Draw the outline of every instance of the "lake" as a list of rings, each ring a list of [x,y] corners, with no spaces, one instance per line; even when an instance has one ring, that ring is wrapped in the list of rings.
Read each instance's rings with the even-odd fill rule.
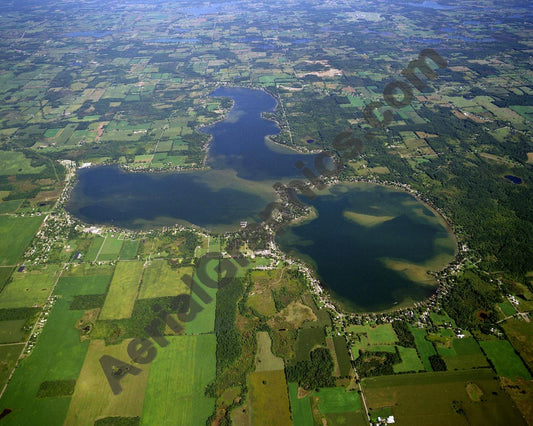
[[[266,136],[278,133],[279,129],[275,123],[262,117],[262,112],[274,110],[277,101],[264,91],[240,88],[219,88],[210,95],[233,98],[234,106],[223,120],[201,130],[213,136],[206,161],[210,169],[177,173],[129,173],[111,165],[78,170],[78,180],[66,208],[75,216],[90,224],[109,224],[132,229],[142,229],[179,224],[199,226],[216,232],[236,230],[242,220],[259,222],[258,213],[276,197],[271,185],[278,181],[287,182],[296,178],[304,179],[295,165],[298,160],[312,166],[314,156],[295,153],[288,149],[265,141]],[[434,281],[426,273],[427,269],[438,270],[453,258],[455,247],[454,239],[445,228],[442,220],[421,203],[406,193],[376,185],[362,184],[340,184],[323,191],[310,202],[317,214],[314,220],[288,227],[277,239],[281,248],[311,264],[337,300],[346,308],[360,311],[386,309],[426,298],[434,291]]]
[[[410,194],[374,184],[358,183],[336,185],[309,202],[316,209],[317,217],[304,223],[291,226],[276,239],[282,250],[305,261],[313,267],[334,297],[345,309],[353,311],[377,311],[405,305],[429,297],[434,290],[435,279],[425,271],[429,270],[438,271],[454,259],[456,246],[453,236],[447,231],[443,220]]]

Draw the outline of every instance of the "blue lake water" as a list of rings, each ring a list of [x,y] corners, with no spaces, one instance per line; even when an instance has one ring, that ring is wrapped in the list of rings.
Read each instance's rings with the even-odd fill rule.
[[[426,270],[438,270],[443,264],[452,260],[455,254],[455,241],[442,225],[442,220],[434,215],[432,211],[408,194],[377,185],[360,183],[338,185],[310,202],[319,214],[316,219],[290,227],[277,238],[281,249],[306,261],[316,269],[321,279],[326,282],[335,299],[348,310],[361,311],[383,310],[411,301],[424,299],[434,291],[432,278],[426,274]]]
[[[211,96],[231,97],[235,104],[224,120],[201,130],[213,136],[206,161],[210,170],[176,173],[129,173],[112,166],[95,167],[79,170],[78,180],[67,206],[71,213],[90,224],[109,224],[136,229],[172,225],[176,223],[195,225],[219,232],[238,229],[241,220],[259,221],[258,214],[276,196],[271,186],[278,181],[286,182],[298,178],[304,180],[294,163],[301,161],[311,166],[314,156],[295,153],[285,148],[265,142],[265,137],[280,132],[276,124],[262,117],[262,112],[274,110],[277,101],[264,91],[239,88],[219,88]],[[288,227],[277,239],[282,249],[310,262],[325,284],[346,308],[359,310],[386,309],[405,302],[424,299],[435,289],[423,268],[439,268],[453,257],[454,247],[453,239],[436,216],[423,205],[405,193],[376,186],[360,185],[336,185],[310,202],[318,215],[314,220]]]

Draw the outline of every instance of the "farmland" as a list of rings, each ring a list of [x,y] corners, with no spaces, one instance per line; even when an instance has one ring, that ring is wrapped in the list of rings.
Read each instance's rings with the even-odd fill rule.
[[[206,397],[204,393],[204,387],[214,378],[216,365],[215,354],[215,335],[203,335],[201,336],[178,336],[169,338],[170,343],[168,347],[158,349],[158,355],[151,365],[142,418],[142,424],[150,425],[155,424],[197,424],[204,423],[211,413],[214,407],[214,399]]]
[[[290,401],[292,418],[295,426],[302,426],[314,423],[313,422],[313,415],[311,409],[310,400],[308,396],[301,398],[298,397],[298,387],[297,383],[292,382],[288,384],[289,390]]]
[[[386,407],[392,407],[392,413],[399,424],[418,424],[422,423],[427,425],[448,424],[524,424],[523,420],[507,395],[499,390],[499,382],[494,380],[492,372],[485,370],[473,370],[468,372],[451,372],[429,373],[421,375],[412,374],[364,379],[363,387],[369,408],[371,413]],[[470,382],[476,383],[481,389],[485,398],[482,402],[472,402],[465,391],[466,387]]]
[[[23,349],[23,344],[18,345],[0,345],[0,386],[4,386],[19,356]]]
[[[100,261],[104,261],[115,260],[118,256],[121,250],[124,240],[120,239],[116,236],[112,235],[113,236],[106,236],[106,237],[100,249],[97,258],[94,260]]]
[[[111,275],[90,275],[88,276],[62,276],[59,280],[55,289],[54,294],[73,296],[74,295],[81,295],[104,294],[106,293],[108,286],[111,280]]]
[[[170,296],[176,296],[180,294],[189,294],[190,291],[187,285],[183,282],[182,277],[185,275],[191,277],[193,273],[193,267],[181,267],[176,270],[171,268],[169,264],[164,260],[154,260],[146,266],[143,275],[142,282],[138,298],[143,299]]]
[[[250,400],[249,405],[253,424],[264,425],[291,425],[290,417],[289,402],[284,370],[279,370],[275,371],[253,372],[248,379],[250,394]],[[275,411],[271,407],[276,407]]]
[[[533,225],[533,159],[530,3],[521,1],[414,2],[362,0],[358,2],[258,2],[57,0],[3,2],[0,20],[0,320],[0,424],[74,425],[233,424],[360,425],[393,415],[398,425],[519,425],[533,422],[532,394]],[[106,354],[142,370],[121,378],[122,393],[114,395],[99,361]],[[133,363],[127,345],[141,337],[154,344],[155,358],[146,364]],[[288,235],[305,248],[334,247],[321,254],[302,258],[282,246],[282,237]],[[318,260],[332,254],[328,266],[347,287],[338,292]],[[292,232],[305,226],[330,230],[322,241]],[[348,186],[367,188],[376,197],[368,201],[358,196],[348,205]],[[393,254],[370,253],[373,242],[390,244]],[[224,263],[236,265],[236,276],[224,281]],[[383,190],[392,192],[392,208],[383,209]],[[177,313],[189,298],[175,295],[191,295],[190,311]],[[113,378],[125,372],[115,367]]]
[[[421,358],[423,364],[426,371],[433,371],[429,360],[429,357],[436,354],[433,344],[425,339],[426,331],[422,329],[416,328],[411,327],[410,330],[414,337],[416,346]]]
[[[143,262],[119,262],[116,266],[101,314],[99,319],[112,319],[129,318],[137,296],[139,285],[143,271]]]
[[[48,413],[47,418],[43,420],[45,424],[55,424],[62,423],[67,412],[70,401],[70,397],[34,399],[42,382],[60,380],[76,380],[82,367],[89,342],[80,342],[79,334],[74,325],[83,313],[79,311],[72,311],[68,309],[68,301],[58,300],[54,307],[35,348],[29,357],[25,359],[17,369],[2,400],[2,407],[8,407],[15,409],[13,414],[4,420],[8,424],[26,424],[44,411]]]
[[[99,418],[108,417],[138,417],[142,414],[144,397],[148,380],[150,366],[141,366],[142,372],[137,375],[127,375],[120,381],[123,391],[118,395],[113,395],[99,360],[102,356],[107,355],[123,361],[127,355],[127,346],[130,340],[125,340],[121,344],[106,346],[102,340],[92,340],[89,346],[68,410],[65,421],[67,425],[92,424]]]
[[[0,240],[0,265],[12,265],[17,263],[26,248],[34,236],[44,217],[15,217],[0,215],[0,233],[2,237]]]
[[[48,296],[59,275],[59,268],[55,265],[50,265],[43,268],[36,268],[22,272],[15,272],[12,277],[12,281],[6,286],[0,295],[0,303],[3,308],[10,308],[29,307],[42,305]]]
[[[26,324],[26,320],[22,319],[21,320],[1,321],[0,324],[0,344],[20,342],[24,336],[23,326]]]
[[[257,337],[258,341],[256,359],[256,371],[270,371],[283,370],[284,366],[282,359],[274,356],[271,351],[271,342],[270,337],[267,332],[258,332]]]
[[[533,349],[530,344],[531,340],[533,337],[533,325],[529,322],[514,320],[505,322],[504,329],[510,341],[518,352],[519,352],[522,358],[531,369],[533,366]]]
[[[505,340],[481,341],[481,347],[493,365],[498,375],[512,379],[519,377],[529,380],[531,379],[531,375],[509,342]]]
[[[209,265],[211,268],[208,269],[208,279],[213,284],[208,286],[199,278],[195,271],[194,278],[191,290],[192,298],[201,308],[194,316],[187,321],[186,329],[186,333],[192,335],[192,334],[209,333],[214,331],[217,286],[218,280],[218,275],[215,270],[218,260],[210,260]],[[205,301],[198,295],[203,293],[207,296]]]
[[[139,240],[133,240],[127,239],[126,241],[125,239],[122,248],[120,252],[120,258],[123,260],[134,260],[136,257],[139,245]]]

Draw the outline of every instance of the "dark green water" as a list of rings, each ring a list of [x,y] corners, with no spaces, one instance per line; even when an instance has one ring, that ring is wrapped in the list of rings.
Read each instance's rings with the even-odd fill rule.
[[[192,224],[219,232],[237,229],[241,220],[259,221],[258,214],[275,196],[272,186],[273,182],[304,178],[294,165],[299,159],[310,166],[315,156],[289,153],[278,149],[272,150],[265,143],[265,136],[279,132],[274,122],[261,118],[261,112],[274,110],[275,100],[263,91],[247,89],[221,88],[211,95],[231,97],[235,104],[225,120],[203,130],[213,136],[207,160],[210,170],[181,173],[152,174],[148,173],[126,173],[115,167],[97,167],[81,170],[67,207],[72,214],[91,224],[112,224],[132,229],[156,227],[176,224]],[[338,185],[311,202],[319,215],[315,220],[290,228],[278,239],[282,249],[308,260],[314,267],[326,285],[346,307],[361,310],[386,309],[408,300],[421,300],[432,293],[433,285],[416,283],[426,280],[427,276],[405,274],[404,265],[441,265],[454,254],[453,240],[432,212],[407,194],[376,186]],[[388,220],[377,223],[375,216],[386,216]],[[352,220],[345,217],[345,211],[352,211]]]

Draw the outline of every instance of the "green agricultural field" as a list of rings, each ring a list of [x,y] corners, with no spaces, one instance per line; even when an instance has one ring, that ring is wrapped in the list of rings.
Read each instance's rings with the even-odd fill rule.
[[[251,424],[266,425],[291,425],[288,394],[285,374],[282,369],[277,371],[254,372],[248,376],[249,399],[249,403],[251,414]]]
[[[193,334],[210,333],[214,331],[214,327],[217,289],[199,283],[201,282],[195,270],[194,281],[191,291],[192,299],[198,304],[199,308],[193,319],[187,322],[186,327],[186,334],[190,335]],[[207,269],[209,283],[213,283],[218,281],[218,275],[215,270],[218,260],[210,260]],[[199,296],[202,291],[211,299],[208,303],[203,302]],[[197,270],[201,268],[201,266],[197,266]]]
[[[325,334],[323,328],[303,328],[298,330],[297,341],[296,339],[295,349],[296,361],[301,361],[310,360],[309,353],[316,347],[320,346],[324,347],[326,345],[325,338]]]
[[[214,334],[196,336],[180,336],[168,337],[170,344],[166,347],[158,349],[157,356],[151,364],[142,416],[142,425],[175,425],[179,424],[188,425],[205,424],[207,419],[214,410],[215,399],[205,397],[205,386],[215,378],[216,366],[216,338]]]
[[[194,268],[189,266],[176,269],[172,269],[166,260],[153,260],[146,265],[139,294],[139,299],[144,299],[169,296],[176,296],[180,294],[189,294],[190,290],[182,279],[183,275],[192,276]]]
[[[446,324],[450,324],[455,325],[455,323],[452,318],[450,318],[444,311],[440,314],[435,312],[430,312],[430,318],[432,322],[435,326],[438,326]]]
[[[136,417],[142,414],[143,405],[150,367],[150,364],[144,365],[134,365],[143,371],[137,375],[127,374],[121,381],[122,392],[117,395],[113,394],[106,377],[103,373],[99,359],[105,355],[111,356],[121,361],[128,362],[127,347],[131,340],[126,340],[117,345],[106,346],[102,340],[92,340],[90,344],[66,415],[65,425],[93,424],[96,419],[106,417]]]
[[[112,237],[113,236],[107,236],[101,248],[98,256],[97,261],[103,261],[116,260],[121,250],[124,240],[120,239],[116,236]]]
[[[505,322],[503,326],[507,336],[514,347],[519,353],[529,367],[533,370],[533,345],[530,344],[533,340],[533,323],[520,320],[513,319]]]
[[[395,373],[414,372],[423,371],[424,367],[421,361],[418,356],[417,352],[415,348],[406,348],[401,346],[397,346],[402,361],[400,364],[396,364],[392,367]]]
[[[398,342],[398,339],[393,329],[391,324],[384,324],[380,325],[373,326],[361,325],[354,325],[349,327],[347,331],[362,335],[366,334],[368,341],[368,345],[394,344]]]
[[[172,150],[173,141],[160,141],[157,146],[157,152],[159,153],[163,152],[165,153]]]
[[[435,348],[432,343],[425,339],[426,333],[425,329],[421,329],[413,327],[410,327],[410,330],[414,337],[416,346],[424,367],[428,371],[432,371],[431,364],[429,360],[429,357],[436,354]]]
[[[288,384],[292,419],[293,419],[294,426],[307,426],[313,424],[313,416],[309,396],[302,398],[298,398],[298,384],[293,382]]]
[[[42,222],[44,216],[26,217],[22,217],[0,216],[0,266],[7,265],[13,265],[17,263],[34,236]]]
[[[62,277],[79,277],[102,276],[107,276],[112,277],[114,270],[114,266],[109,264],[96,265],[92,265],[88,263],[78,264],[72,265],[67,269],[63,273]]]
[[[47,166],[32,167],[30,159],[26,158],[22,152],[12,151],[0,151],[0,176],[5,176],[21,174],[37,174],[42,172]]]
[[[129,318],[131,314],[137,295],[139,285],[143,271],[143,263],[135,261],[126,261],[117,263],[105,301],[99,319],[114,319]]]
[[[89,341],[80,342],[79,333],[75,327],[77,321],[83,315],[82,311],[70,311],[68,301],[59,299],[51,311],[49,318],[30,356],[22,361],[16,371],[0,403],[0,411],[7,407],[13,409],[12,413],[1,421],[5,425],[33,424],[36,418],[40,418],[40,424],[53,425],[62,424],[67,413],[70,397],[34,399],[42,382],[60,380],[76,380],[81,370],[88,347]]]
[[[10,213],[14,213],[20,206],[22,204],[22,200],[11,200],[9,201],[1,201],[0,204],[0,214]],[[4,197],[0,197],[0,199],[2,198]]]
[[[6,284],[15,268],[9,267],[0,267],[0,292],[3,287]]]
[[[516,309],[514,307],[509,301],[504,301],[506,302],[500,303],[498,305],[502,311],[505,317],[514,315],[516,313]]]
[[[513,105],[509,107],[509,108],[514,111],[521,115],[524,119],[529,121],[533,121],[533,107],[530,105]]]
[[[60,272],[57,265],[47,265],[49,266],[32,269],[27,268],[25,272],[14,272],[12,276],[12,280],[4,289],[0,294],[0,307],[6,308],[31,307],[35,305],[42,305],[47,298]]]
[[[514,380],[517,376],[527,380],[531,380],[531,375],[523,363],[520,357],[516,353],[508,340],[495,340],[493,341],[488,341],[480,342],[481,347],[493,365],[498,375],[510,378]]]
[[[219,238],[215,237],[209,237],[208,242],[208,252],[213,253],[220,253],[221,249],[221,243]]]
[[[365,414],[362,412],[346,412],[344,413],[330,413],[324,416],[325,420],[328,425],[337,426],[349,425],[352,426],[368,426],[368,421]]]
[[[284,366],[284,363],[282,358],[277,357],[272,353],[271,348],[272,343],[269,335],[267,331],[257,332],[257,342],[256,365],[256,371],[270,371],[283,370]]]
[[[0,321],[0,344],[11,343],[21,342],[25,334],[23,328],[26,323],[26,319],[19,319],[21,320],[16,320]]]
[[[103,238],[99,236],[95,236],[93,240],[92,240],[88,250],[85,256],[85,260],[88,262],[94,262],[99,253],[101,247],[104,242],[104,238]]]
[[[339,368],[341,377],[349,376],[351,371],[351,359],[349,354],[347,345],[346,340],[343,336],[334,336],[333,339],[337,361]]]
[[[104,294],[106,293],[108,286],[111,280],[111,275],[93,275],[82,277],[62,276],[59,280],[53,294],[68,296],[81,295]]]
[[[349,412],[354,411],[358,411],[362,409],[362,404],[361,399],[358,393],[354,391],[347,392],[344,388],[340,387],[334,388],[321,388],[312,395],[320,399],[319,408],[320,412],[324,414]]]
[[[397,424],[412,425],[462,425],[466,426],[470,424],[486,425],[521,425],[525,424],[520,414],[507,394],[501,390],[499,381],[494,378],[494,373],[488,369],[473,370],[452,372],[434,372],[422,374],[404,374],[367,378],[362,381],[366,402],[372,417],[374,412],[390,409],[395,418]],[[483,391],[483,400],[474,402],[470,399],[466,391],[468,383],[474,383]]]
[[[124,243],[120,252],[120,259],[123,260],[132,260],[136,259],[138,249],[139,245],[139,240],[131,240],[127,239],[129,240],[124,240]]]
[[[472,337],[465,337],[461,339],[453,339],[452,344],[456,355],[443,357],[448,370],[456,370],[475,368],[490,367],[476,340]]]
[[[396,346],[394,345],[381,345],[363,346],[362,344],[361,349],[366,350],[370,352],[382,352],[395,353],[396,351]]]
[[[0,345],[0,388],[3,388],[19,356],[23,349],[24,344],[20,344],[18,345]],[[2,406],[3,402],[0,402],[0,406]]]

